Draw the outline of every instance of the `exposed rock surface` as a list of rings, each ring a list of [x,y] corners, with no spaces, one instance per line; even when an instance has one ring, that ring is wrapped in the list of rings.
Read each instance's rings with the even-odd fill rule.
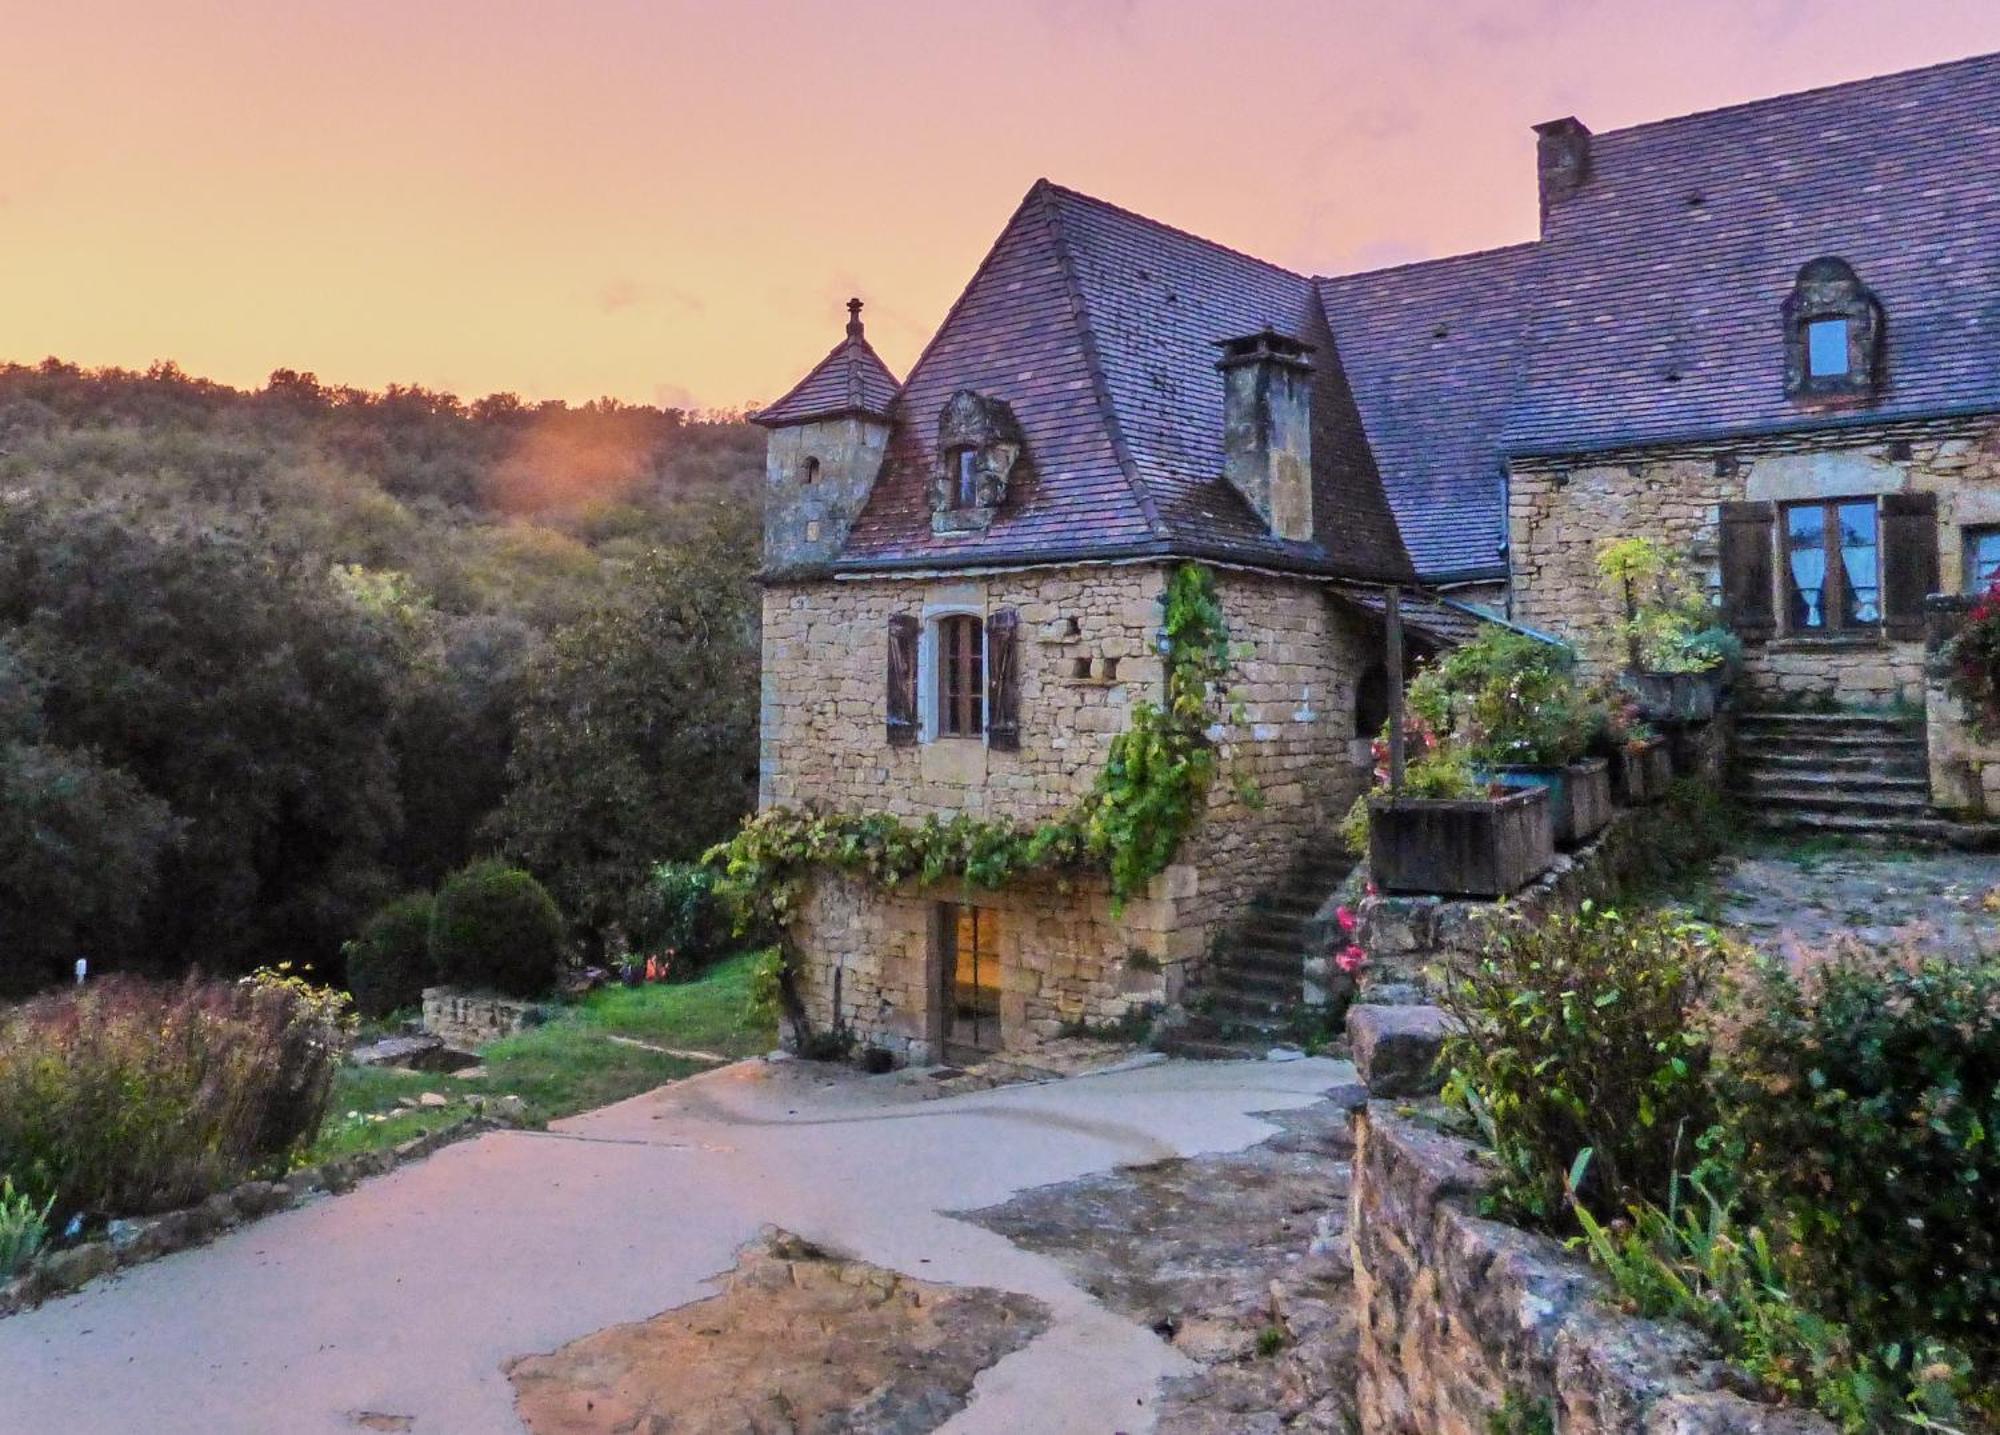
[[[1267,1116],[1282,1132],[1250,1150],[1153,1163],[1036,1190],[967,1217],[1067,1266],[1082,1286],[1116,1312],[1152,1327],[1202,1370],[1169,1383],[1158,1409],[1159,1435],[1278,1435],[1282,1432],[1347,1432],[1351,1427],[1355,1343],[1345,1222],[1350,1150],[1347,1113],[1362,1093],[1347,1087],[1309,1108]]]
[[[1356,1068],[1372,1096],[1378,1098],[1425,1094],[1438,1090],[1443,1076],[1436,1068],[1444,1040],[1453,1028],[1450,1018],[1439,1008],[1426,1005],[1383,1005],[1363,1004],[1350,1007],[1345,1022]]]
[[[508,1367],[521,1419],[532,1435],[922,1435],[964,1407],[978,1372],[1032,1340],[1048,1323],[1042,1303],[1019,1294],[927,1283],[831,1253],[787,1233],[775,1232],[745,1250],[719,1295],[641,1321],[588,1335],[550,1354],[522,1357]]]

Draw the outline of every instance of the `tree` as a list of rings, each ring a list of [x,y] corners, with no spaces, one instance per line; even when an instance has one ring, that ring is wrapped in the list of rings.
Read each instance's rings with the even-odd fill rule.
[[[505,851],[544,878],[571,919],[593,938],[626,919],[626,905],[657,861],[690,859],[728,834],[755,801],[757,622],[752,570],[757,512],[742,505],[715,505],[680,542],[652,551],[637,563],[622,597],[558,632],[528,674],[509,771],[513,784],[494,825]]]

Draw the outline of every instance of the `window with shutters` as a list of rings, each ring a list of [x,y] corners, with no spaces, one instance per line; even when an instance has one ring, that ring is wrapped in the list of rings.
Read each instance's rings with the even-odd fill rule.
[[[969,615],[950,615],[937,621],[937,661],[934,675],[937,736],[948,738],[977,738],[985,733],[985,674],[984,631],[979,619]]]
[[[1890,494],[1779,504],[1764,502],[1726,503],[1721,508],[1722,610],[1729,627],[1753,644],[1779,633],[1800,638],[1881,635],[1902,640],[1922,635],[1924,598],[1937,588],[1937,514],[1935,493]]]

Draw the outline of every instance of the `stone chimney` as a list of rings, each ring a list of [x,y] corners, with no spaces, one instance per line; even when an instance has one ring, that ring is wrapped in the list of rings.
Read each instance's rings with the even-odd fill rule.
[[[1314,534],[1311,444],[1312,346],[1267,328],[1256,334],[1219,342],[1224,355],[1217,364],[1224,382],[1224,477],[1245,496],[1276,537],[1309,542]]]
[[[1572,115],[1533,126],[1538,137],[1537,160],[1540,213],[1544,230],[1553,208],[1582,189],[1591,177],[1591,131]]]

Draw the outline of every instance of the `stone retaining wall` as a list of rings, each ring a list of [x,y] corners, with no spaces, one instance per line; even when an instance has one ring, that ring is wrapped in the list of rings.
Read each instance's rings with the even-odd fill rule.
[[[1356,1151],[1348,1212],[1359,1332],[1357,1400],[1362,1435],[1490,1435],[1495,1430],[1547,1428],[1563,1435],[1832,1435],[1833,1427],[1813,1414],[1759,1405],[1717,1388],[1719,1372],[1691,1330],[1621,1315],[1602,1299],[1607,1289],[1596,1275],[1554,1241],[1474,1215],[1490,1179],[1474,1161],[1474,1148],[1372,1103],[1355,1115]]]
[[[442,1039],[445,1045],[455,1050],[473,1051],[488,1043],[517,1033],[537,1023],[543,1010],[543,1003],[445,987],[426,988],[422,994],[423,1025],[426,1032]]]

